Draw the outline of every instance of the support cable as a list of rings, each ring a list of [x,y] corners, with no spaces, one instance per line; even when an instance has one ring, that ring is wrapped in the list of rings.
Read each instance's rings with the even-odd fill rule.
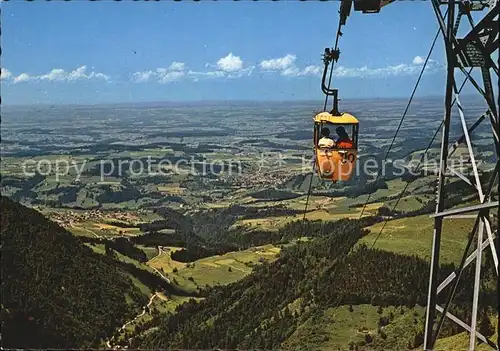
[[[417,89],[424,72],[433,50],[440,32],[440,29],[438,29],[428,53],[428,54],[422,68],[411,95],[398,126],[390,145],[385,155],[383,164],[386,160],[394,144],[396,138],[400,130],[407,113],[412,102]],[[361,219],[364,213],[366,207],[371,197],[372,193],[369,193],[366,201],[363,207],[359,218]],[[375,182],[380,178],[382,172],[382,168],[380,168],[376,177]]]
[[[416,172],[420,167],[423,162],[426,155],[428,151],[431,147],[438,133],[441,129],[443,125],[443,121],[436,130],[431,140],[423,154],[419,162],[414,170]],[[399,196],[391,211],[394,212],[402,197],[405,193],[410,184],[414,182],[412,181],[408,181],[405,187]],[[382,233],[386,226],[389,220],[387,217],[382,227],[374,241],[371,247],[373,248]]]
[[[442,120],[439,126],[436,130],[429,144],[423,154],[419,162],[414,170],[415,171],[417,171],[421,165],[423,161],[425,156],[432,145],[438,133],[441,129],[444,123]],[[402,197],[411,183],[413,183],[413,181],[409,181],[406,185],[402,192],[400,194],[398,198],[391,211],[394,212]],[[380,231],[377,236],[372,245],[372,249],[373,248],[386,226],[386,225],[389,220],[389,218],[387,218],[384,223]],[[460,87],[459,92],[460,93],[465,85],[467,81],[465,78]],[[452,106],[455,104],[456,100],[452,101]]]
[[[316,162],[314,162],[310,180],[308,188],[307,196],[304,211],[302,223],[302,227],[303,227],[306,219],[307,209],[309,201],[311,191],[313,176],[314,178],[314,172],[316,164]]]

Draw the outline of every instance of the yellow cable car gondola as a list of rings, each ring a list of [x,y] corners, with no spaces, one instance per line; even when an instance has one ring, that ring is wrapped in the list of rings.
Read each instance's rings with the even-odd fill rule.
[[[319,177],[324,180],[329,180],[333,182],[350,180],[355,173],[358,154],[358,143],[359,121],[352,115],[348,113],[340,113],[338,107],[338,89],[330,89],[331,80],[333,69],[333,63],[339,59],[340,51],[336,46],[333,50],[326,48],[323,56],[324,68],[322,79],[321,88],[326,97],[325,104],[325,109],[327,104],[329,96],[333,96],[333,108],[330,113],[325,111],[317,114],[314,118],[314,132],[313,136],[315,155],[315,164]],[[327,87],[326,82],[328,67],[331,63],[330,78]],[[331,132],[330,127],[332,127],[338,136],[335,140],[330,137]],[[337,38],[341,35],[340,26],[337,34]]]
[[[314,118],[314,137],[315,161],[319,177],[325,180],[338,181],[349,181],[355,173],[358,150],[358,139],[359,123],[357,119],[349,113],[338,113],[338,115],[327,112],[320,112]],[[332,129],[336,132],[338,137],[335,140],[331,137]]]

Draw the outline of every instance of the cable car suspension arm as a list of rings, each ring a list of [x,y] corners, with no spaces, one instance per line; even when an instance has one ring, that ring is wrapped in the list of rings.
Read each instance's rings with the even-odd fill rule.
[[[325,48],[323,56],[324,69],[323,71],[321,87],[322,91],[325,95],[325,101],[323,110],[327,111],[326,110],[328,102],[328,97],[331,96],[334,98],[333,103],[332,115],[339,115],[338,106],[338,89],[331,89],[331,84],[333,73],[334,64],[337,62],[340,56],[340,51],[338,47],[339,39],[343,34],[341,30],[343,25],[344,25],[347,17],[350,10],[350,3],[347,4],[342,1],[339,12],[340,13],[334,48]],[[330,68],[330,72],[327,86],[326,79],[329,68]]]

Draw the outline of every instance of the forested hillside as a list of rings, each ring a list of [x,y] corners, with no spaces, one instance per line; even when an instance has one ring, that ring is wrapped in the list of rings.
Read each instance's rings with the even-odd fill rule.
[[[74,236],[39,213],[12,201],[5,197],[1,197],[1,232],[2,242],[1,255],[2,275],[1,284],[2,306],[2,347],[7,348],[73,348],[98,347],[103,339],[112,334],[120,324],[135,314],[138,308],[147,301],[147,297],[136,288],[124,271],[118,268],[106,257],[95,253]]]
[[[314,338],[314,331],[327,310],[348,305],[353,318],[361,318],[351,306],[372,305],[379,309],[378,330],[371,331],[355,343],[349,344],[350,348],[367,347],[381,349],[410,349],[420,346],[423,340],[423,315],[416,313],[426,303],[428,263],[422,259],[369,248],[363,245],[353,250],[354,245],[366,232],[357,220],[344,220],[329,224],[325,229],[321,223],[307,223],[307,230],[319,236],[314,240],[283,248],[280,258],[273,263],[257,267],[253,273],[241,281],[225,287],[215,287],[208,292],[205,300],[199,303],[194,302],[181,306],[177,314],[159,317],[149,322],[149,327],[159,327],[157,331],[135,338],[131,347],[148,348],[172,348],[176,349],[193,348],[208,349],[212,348],[267,349],[304,349],[303,333],[309,341]],[[481,330],[487,335],[493,334],[487,318],[487,308],[495,305],[495,295],[486,293],[481,296]],[[470,285],[462,284],[459,288],[457,299],[460,303],[451,309],[455,314],[465,317],[464,313],[472,299]],[[331,347],[349,347],[335,340],[329,340],[327,335],[312,343],[314,349],[326,343]],[[441,336],[456,334],[462,330],[447,322]],[[291,238],[302,230],[299,225],[286,227]],[[390,306],[402,316],[395,319],[393,311],[385,316],[383,311]],[[335,318],[327,329],[340,330],[342,324],[335,324]],[[442,268],[442,276],[452,271],[452,265]],[[316,325],[308,331],[304,332],[308,325]],[[491,272],[484,277],[493,280]],[[320,227],[324,233],[318,233]]]

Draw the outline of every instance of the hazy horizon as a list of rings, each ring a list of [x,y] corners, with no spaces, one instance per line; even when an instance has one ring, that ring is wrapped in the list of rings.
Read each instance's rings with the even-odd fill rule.
[[[80,107],[93,106],[97,107],[128,106],[139,106],[156,105],[164,107],[173,106],[207,105],[214,104],[218,105],[225,104],[237,104],[241,103],[246,104],[250,103],[259,104],[271,104],[290,103],[294,104],[309,103],[317,103],[323,106],[324,102],[324,98],[316,99],[290,99],[286,100],[272,99],[217,99],[195,100],[159,100],[141,101],[127,102],[117,101],[101,102],[93,104],[89,103],[45,103],[23,104],[7,104],[2,101],[1,108],[20,108],[69,107],[76,106]],[[340,107],[343,102],[366,101],[374,101],[378,100],[385,101],[391,100],[400,101],[408,101],[410,97],[402,97],[398,96],[390,97],[376,97],[342,98],[338,99]],[[443,99],[444,104],[445,95],[423,95],[412,98],[414,101],[423,100],[428,100]],[[478,100],[482,100],[479,96],[471,94],[463,94],[460,98],[466,100],[471,99]],[[329,97],[328,106],[331,106],[333,100]]]

